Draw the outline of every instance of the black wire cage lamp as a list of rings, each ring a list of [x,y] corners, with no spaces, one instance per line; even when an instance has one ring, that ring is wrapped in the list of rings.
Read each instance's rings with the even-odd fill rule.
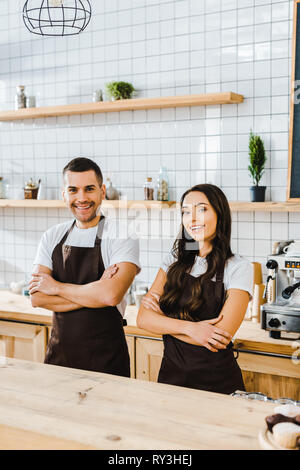
[[[35,34],[45,36],[67,36],[79,34],[81,32],[86,28],[90,21],[91,17],[91,6],[89,0],[26,0],[23,9],[23,20],[26,27],[29,31]]]

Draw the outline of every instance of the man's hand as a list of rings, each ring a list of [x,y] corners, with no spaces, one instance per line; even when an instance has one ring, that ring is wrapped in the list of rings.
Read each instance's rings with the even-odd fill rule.
[[[32,278],[29,284],[29,291],[30,295],[31,295],[36,292],[40,292],[49,295],[59,295],[59,289],[58,291],[59,283],[59,282],[54,280],[53,277],[46,273],[40,272],[38,273],[34,273],[32,274]]]
[[[29,284],[29,291],[30,295],[36,292],[40,292],[49,295],[58,295],[59,282],[54,280],[53,277],[46,273],[38,272],[40,273],[33,273],[32,278]],[[112,265],[105,270],[102,275],[100,279],[102,280],[111,278],[115,275],[119,268],[115,265]]]

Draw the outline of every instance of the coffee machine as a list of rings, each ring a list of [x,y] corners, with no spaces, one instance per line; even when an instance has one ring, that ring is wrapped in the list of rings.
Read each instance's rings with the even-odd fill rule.
[[[268,268],[268,275],[266,281],[266,286],[264,296],[267,302],[261,306],[261,327],[269,332],[269,337],[280,339],[282,332],[287,332],[300,333],[300,252],[294,252],[294,250],[288,248],[296,245],[293,240],[277,242],[273,245],[273,253],[267,257],[266,267]]]

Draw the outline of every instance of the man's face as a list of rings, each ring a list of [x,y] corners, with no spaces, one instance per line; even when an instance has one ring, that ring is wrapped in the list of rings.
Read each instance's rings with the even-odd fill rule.
[[[93,169],[88,171],[78,172],[67,171],[64,176],[64,184],[63,197],[68,207],[72,212],[77,221],[79,221],[83,227],[87,225],[97,217],[97,210],[105,196],[105,185],[100,186],[95,173]]]

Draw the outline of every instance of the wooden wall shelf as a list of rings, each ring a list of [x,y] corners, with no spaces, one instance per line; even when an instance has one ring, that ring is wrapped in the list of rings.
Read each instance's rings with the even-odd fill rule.
[[[255,202],[230,201],[230,207],[233,212],[283,212],[300,212],[300,203],[284,202]],[[162,202],[158,201],[134,201],[121,200],[111,201],[105,200],[102,204],[103,209],[115,208],[126,209],[131,208],[140,209],[144,208],[149,209],[155,209],[159,210],[179,207],[179,203],[175,201],[166,201]],[[51,208],[57,208],[62,209],[66,208],[65,203],[61,200],[20,200],[0,199],[0,208],[34,208],[38,209]]]
[[[275,202],[271,201],[263,202],[251,202],[233,201],[235,202],[230,202],[230,206],[232,211],[237,212],[253,212],[251,211],[257,212],[261,211],[270,212],[300,212],[300,203],[286,202]]]
[[[169,97],[150,98],[130,99],[114,101],[108,101],[93,103],[87,103],[31,108],[16,110],[0,111],[0,121],[10,121],[51,117],[101,113],[141,110],[164,108],[170,108],[196,106],[227,104],[235,104],[243,102],[244,98],[242,95],[231,92],[214,93]]]
[[[126,209],[131,208],[141,209],[139,208],[152,209],[159,209],[159,210],[167,208],[168,209],[172,206],[176,204],[176,201],[144,201],[112,200],[104,200],[101,206],[105,209],[114,208]],[[0,208],[34,208],[38,209],[51,208],[67,209],[64,201],[60,200],[20,200],[0,199]]]

